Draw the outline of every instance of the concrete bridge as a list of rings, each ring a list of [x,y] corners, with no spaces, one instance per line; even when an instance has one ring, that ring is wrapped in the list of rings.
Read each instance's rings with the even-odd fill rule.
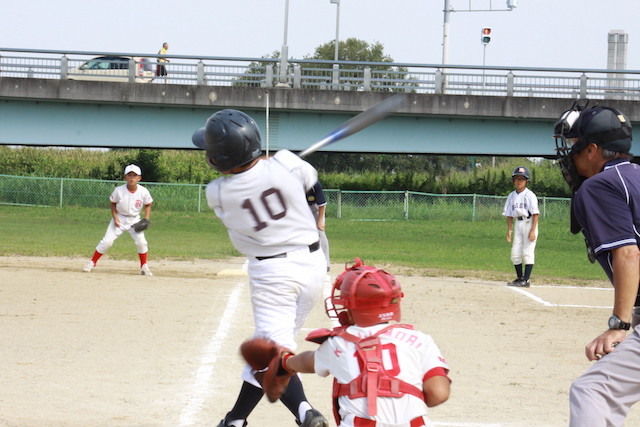
[[[233,108],[243,110],[254,117],[262,131],[264,147],[272,152],[283,147],[298,152],[321,138],[344,121],[387,97],[388,93],[354,91],[167,84],[152,84],[79,81],[54,79],[1,77],[0,82],[0,144],[11,145],[130,148],[193,149],[190,138],[195,129],[202,126],[209,115],[223,108]],[[327,148],[328,151],[350,152],[554,157],[553,124],[561,113],[571,106],[572,100],[564,98],[485,96],[407,93],[405,105],[395,114],[365,130]],[[601,102],[624,112],[636,126],[640,121],[640,105],[638,101],[611,100]],[[635,141],[633,152],[640,153],[640,143]]]

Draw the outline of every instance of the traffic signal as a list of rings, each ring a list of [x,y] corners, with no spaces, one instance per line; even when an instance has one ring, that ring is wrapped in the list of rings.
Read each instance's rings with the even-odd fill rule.
[[[485,45],[489,43],[491,40],[491,28],[482,28],[481,35],[481,43]]]

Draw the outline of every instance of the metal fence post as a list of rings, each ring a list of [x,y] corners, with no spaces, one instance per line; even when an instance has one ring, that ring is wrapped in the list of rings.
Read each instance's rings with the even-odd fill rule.
[[[363,90],[368,92],[371,91],[371,85],[372,75],[371,68],[367,66],[367,67],[364,68],[363,77]]]
[[[202,184],[198,184],[198,188],[197,207],[197,212],[200,213],[201,211],[201,204],[202,188]]]
[[[337,218],[340,219],[342,218],[342,192],[339,190],[338,189],[337,196]]]
[[[587,78],[586,74],[583,73],[580,77],[580,98],[586,98],[587,96]]]
[[[513,97],[514,93],[514,74],[510,71],[507,75],[507,96],[509,97]]]
[[[63,206],[63,196],[64,182],[64,178],[60,178],[60,182],[59,201],[59,207],[62,208]]]
[[[197,64],[197,84],[200,85],[204,85],[206,84],[205,75],[205,68],[204,64],[202,60],[200,60]]]
[[[406,190],[404,194],[404,219],[407,220],[409,219],[409,191]]]
[[[265,87],[269,88],[273,87],[274,76],[274,72],[273,65],[271,64],[267,64],[265,68]]]
[[[333,85],[332,89],[335,90],[339,89],[339,67],[338,63],[333,65],[332,78],[332,85]]]
[[[128,62],[129,66],[128,73],[128,79],[129,83],[131,83],[135,82],[135,75],[136,63],[134,59],[130,58]]]
[[[299,64],[295,64],[294,67],[294,80],[293,84],[295,89],[299,89],[301,88],[301,84],[302,76],[301,67]]]
[[[474,192],[473,196],[472,211],[472,221],[475,221],[476,217],[476,210],[477,196]]]
[[[68,75],[68,59],[65,54],[61,59],[61,70],[60,68],[61,75],[61,79],[67,79]]]
[[[443,74],[441,70],[436,70],[434,74],[434,90],[435,94],[443,94],[444,92],[444,78]]]

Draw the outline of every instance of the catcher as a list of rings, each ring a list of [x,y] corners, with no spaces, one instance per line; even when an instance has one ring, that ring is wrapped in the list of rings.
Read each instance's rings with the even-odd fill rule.
[[[98,244],[92,257],[83,268],[84,273],[92,271],[98,261],[112,246],[115,240],[127,230],[133,239],[136,246],[140,262],[140,274],[152,277],[152,273],[147,264],[148,246],[144,232],[150,224],[151,206],[153,200],[148,190],[144,187],[138,184],[142,177],[140,167],[134,164],[129,164],[124,171],[124,179],[127,183],[114,189],[110,197],[112,218],[103,238]],[[144,210],[144,218],[140,220],[140,215]]]
[[[331,295],[327,300],[327,316],[338,319],[341,326],[334,329],[320,329],[309,333],[307,340],[320,344],[319,349],[295,355],[290,351],[264,339],[246,341],[240,348],[246,361],[256,369],[267,368],[261,381],[269,400],[275,401],[287,386],[288,379],[296,373],[316,373],[321,376],[334,375],[333,396],[334,414],[338,427],[371,427],[375,426],[414,427],[431,425],[427,417],[427,407],[434,407],[446,401],[450,393],[450,380],[448,376],[448,366],[432,338],[409,325],[389,322],[401,320],[400,302],[403,295],[400,285],[394,276],[380,269],[365,265],[358,258],[334,282]]]

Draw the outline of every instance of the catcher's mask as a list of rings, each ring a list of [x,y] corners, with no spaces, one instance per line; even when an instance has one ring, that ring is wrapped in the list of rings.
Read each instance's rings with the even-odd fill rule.
[[[346,326],[354,324],[365,327],[387,322],[391,320],[400,321],[401,317],[400,302],[403,296],[399,282],[394,276],[381,269],[366,265],[357,257],[350,268],[347,264],[344,272],[334,282],[331,294],[325,301],[327,315],[333,319],[338,319],[341,325]],[[351,313],[351,320],[348,314]]]
[[[192,143],[199,148],[206,150],[206,161],[215,170],[224,172],[246,164],[257,158],[262,154],[260,133],[256,122],[249,116],[241,111],[230,109],[225,109],[211,115],[207,121],[205,127],[196,130],[192,136]]]
[[[609,107],[595,106],[587,109],[588,101],[575,101],[570,109],[564,112],[554,126],[554,136],[556,143],[557,159],[565,180],[573,192],[577,191],[585,178],[579,175],[572,158],[593,142],[602,148],[614,152],[627,153],[631,150],[632,132],[631,124],[621,112]]]

